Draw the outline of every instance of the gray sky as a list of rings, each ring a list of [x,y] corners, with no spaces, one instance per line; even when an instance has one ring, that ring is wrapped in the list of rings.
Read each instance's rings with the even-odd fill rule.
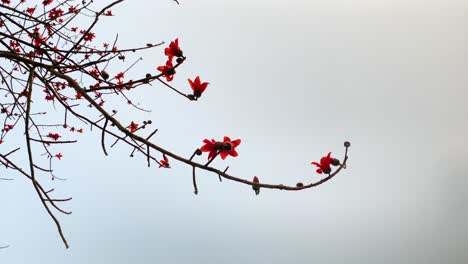
[[[466,1],[340,0],[181,1],[180,7],[169,1],[131,0],[113,10],[116,16],[102,21],[96,41],[107,41],[119,32],[119,48],[178,38],[188,60],[177,73],[173,83],[182,89],[189,89],[186,79],[198,76],[211,83],[199,103],[188,102],[162,86],[146,87],[134,93],[133,100],[154,111],[150,115],[129,111],[125,119],[151,119],[160,130],[154,142],[187,156],[207,138],[220,138],[225,135],[242,139],[238,158],[214,162],[220,167],[231,165],[230,172],[249,179],[257,174],[263,182],[292,184],[319,179],[310,163],[330,151],[341,157],[343,140],[351,140],[349,168],[330,182],[316,189],[295,193],[265,190],[257,197],[248,186],[225,181],[220,184],[215,175],[200,172],[198,179],[200,195],[193,195],[190,168],[175,163],[172,170],[147,169],[144,157],[128,159],[129,150],[121,144],[106,158],[97,144],[100,134],[88,132],[77,145],[61,150],[65,157],[56,167],[57,173],[69,180],[55,183],[58,193],[72,196],[74,200],[66,205],[74,214],[61,218],[71,249],[64,250],[53,224],[39,203],[30,184],[21,178],[11,182],[0,182],[1,215],[0,245],[11,244],[10,248],[0,251],[0,263],[30,263],[35,260],[50,263],[115,263],[446,263],[468,263],[467,169],[464,163],[468,157],[467,91],[468,77],[468,5]],[[139,76],[164,63],[163,48],[144,53],[144,60],[128,76]]]

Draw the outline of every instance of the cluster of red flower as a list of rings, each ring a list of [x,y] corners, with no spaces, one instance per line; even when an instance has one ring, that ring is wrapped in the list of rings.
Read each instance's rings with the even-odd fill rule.
[[[168,82],[172,81],[176,73],[175,68],[173,61],[174,57],[177,57],[176,62],[179,64],[183,62],[185,58],[181,49],[179,45],[179,40],[177,37],[175,40],[170,42],[169,47],[165,48],[164,52],[168,59],[165,65],[157,67],[157,70],[161,72]],[[188,79],[189,84],[193,92],[193,93],[190,97],[191,99],[196,100],[200,97],[206,89],[209,83],[207,82],[202,82],[198,75],[194,80]]]

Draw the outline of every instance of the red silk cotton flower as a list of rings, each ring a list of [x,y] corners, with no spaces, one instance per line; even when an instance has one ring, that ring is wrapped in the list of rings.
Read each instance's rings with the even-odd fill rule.
[[[54,156],[59,159],[60,161],[63,156],[62,153],[59,153]]]
[[[166,79],[169,82],[173,80],[173,77],[176,72],[171,61],[169,60],[168,59],[165,66],[159,66],[158,65],[157,70],[161,72],[162,74]]]
[[[164,154],[163,153],[163,158],[164,159],[160,160],[160,164],[159,168],[163,167],[166,168],[170,168],[169,160],[168,159],[166,155]]]
[[[321,158],[320,163],[315,162],[311,162],[311,164],[317,166],[317,168],[316,172],[320,174],[324,173],[329,174],[331,171],[331,166],[330,166],[335,159],[331,157],[331,152],[329,152],[328,155]]]
[[[48,133],[47,137],[48,137],[52,139],[55,141],[56,141],[61,137],[58,133],[54,133],[50,132],[51,133]]]
[[[205,152],[209,152],[208,159],[209,160],[214,157],[215,157],[218,150],[217,150],[215,146],[217,142],[213,139],[209,140],[210,139],[204,139],[203,142],[205,143],[200,149],[200,151]]]
[[[134,132],[138,129],[139,125],[136,123],[132,121],[131,120],[131,124],[126,128],[130,129],[128,130],[133,133]]]
[[[193,82],[191,79],[188,79],[188,81],[193,91],[193,95],[195,98],[199,98],[206,89],[209,83],[208,82],[204,82],[202,83],[199,76],[197,76]]]
[[[238,155],[238,153],[235,149],[239,144],[240,146],[241,140],[239,139],[237,139],[233,141],[228,137],[226,136],[224,137],[223,146],[220,155],[223,160],[229,155],[235,157],[239,156]]]
[[[222,142],[218,141],[216,141],[213,139],[210,140],[206,139],[202,142],[206,143],[199,149],[203,152],[209,152],[208,158],[209,160],[215,157],[218,152],[223,160],[228,156],[237,157],[239,153],[234,149],[241,143],[241,139],[237,139],[232,141],[229,137],[225,136]]]
[[[183,51],[180,49],[178,39],[177,37],[174,41],[171,41],[169,47],[165,48],[165,55],[168,56],[168,60],[172,62],[174,56],[175,57],[182,57],[183,55]]]

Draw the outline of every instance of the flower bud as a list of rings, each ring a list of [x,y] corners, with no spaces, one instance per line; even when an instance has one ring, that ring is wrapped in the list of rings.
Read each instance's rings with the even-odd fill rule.
[[[333,158],[332,157],[330,164],[334,166],[339,166],[340,164],[340,163],[339,159]]]
[[[101,77],[105,80],[107,80],[109,78],[109,74],[105,71],[103,71],[105,70],[101,71]]]
[[[304,186],[302,182],[299,182],[296,184],[297,185],[295,186],[299,188]]]
[[[348,148],[350,147],[350,142],[349,141],[345,141],[344,144],[345,147]]]
[[[257,184],[259,184],[259,180],[257,176],[254,176],[253,181],[254,185],[253,183],[252,188],[254,190],[256,195],[258,195],[260,192],[260,186]]]
[[[176,59],[176,62],[179,64],[183,62],[184,60],[184,58],[180,57]]]
[[[143,83],[149,83],[152,76],[150,73],[147,73],[145,76],[145,80],[144,78]]]
[[[199,156],[202,155],[202,151],[199,149],[198,148],[195,152],[195,154]]]
[[[174,56],[178,57],[182,57],[183,55],[183,51],[180,49],[178,49],[174,51]]]

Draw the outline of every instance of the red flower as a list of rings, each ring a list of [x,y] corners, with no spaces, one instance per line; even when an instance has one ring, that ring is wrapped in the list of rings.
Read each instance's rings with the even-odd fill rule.
[[[45,0],[42,2],[44,6],[46,6],[52,3],[54,1],[52,0]]]
[[[228,137],[226,135],[224,138],[223,144],[224,143],[221,153],[220,152],[221,157],[223,160],[229,155],[236,157],[238,156],[238,152],[234,149],[239,145],[240,145],[241,141],[240,139],[237,139],[233,141]]]
[[[202,141],[206,144],[199,149],[203,152],[209,152],[208,159],[209,160],[214,157],[216,156],[217,151],[218,151],[216,147],[215,147],[217,142],[213,139],[210,140],[206,139]]]
[[[26,88],[20,93],[20,97],[25,96],[23,97],[28,97],[29,93],[29,92]]]
[[[161,72],[164,77],[165,77],[168,82],[173,80],[173,76],[176,72],[171,61],[169,60],[168,59],[165,66],[159,66],[158,65],[157,70]]]
[[[199,98],[206,89],[209,83],[208,82],[204,82],[202,83],[199,76],[197,76],[194,81],[188,79],[188,81],[193,91],[193,95],[195,98]]]
[[[57,157],[60,161],[63,156],[61,153],[60,153],[56,154],[55,157]]]
[[[139,125],[136,123],[135,123],[132,121],[130,125],[127,127],[130,131],[131,132],[133,133],[134,132],[137,130]]]
[[[49,13],[48,15],[49,19],[53,19],[54,20],[60,17],[64,14],[64,11],[61,9],[52,9]]]
[[[174,56],[177,57],[182,57],[183,55],[183,53],[179,46],[178,39],[177,37],[173,42],[172,40],[168,48],[165,48],[165,55],[168,56],[168,60],[172,62]]]
[[[98,68],[94,66],[89,72],[89,74],[95,78],[98,78],[100,76],[100,72]]]
[[[259,184],[259,180],[257,176],[254,176],[253,181],[254,185],[252,185],[253,190],[254,190],[256,195],[258,195],[260,192],[260,186],[256,185]]]
[[[14,48],[18,48],[20,45],[17,41],[11,40],[10,41],[10,47],[16,49]]]
[[[3,131],[7,132],[11,130],[12,128],[13,130],[14,125],[10,124],[6,124],[3,130]]]
[[[238,153],[235,149],[241,142],[240,138],[233,141],[228,137],[226,135],[223,140],[223,142],[218,142],[213,139],[210,140],[206,139],[202,142],[206,143],[199,149],[203,152],[209,152],[208,158],[209,160],[215,157],[219,151],[221,158],[224,160],[227,156],[231,155],[229,156],[238,157]]]
[[[33,43],[35,47],[38,47],[45,43],[47,39],[40,34],[39,32],[39,28],[35,28],[33,31],[33,32],[34,33],[29,36],[33,39]]]
[[[166,155],[164,153],[163,155],[163,160],[160,160],[160,164],[159,168],[163,167],[167,168],[171,168],[170,167],[169,161]]]
[[[88,32],[85,30],[81,30],[80,33],[84,35],[84,38],[82,38],[86,41],[92,41],[95,37],[95,33],[89,32]]]
[[[74,14],[78,14],[79,12],[77,8],[73,6],[70,6],[68,12]]]
[[[124,74],[123,72],[119,72],[115,77],[117,80],[119,85],[123,83]]]
[[[311,164],[317,166],[317,168],[316,172],[320,174],[324,173],[329,174],[331,171],[331,165],[333,160],[334,160],[331,156],[331,152],[329,152],[328,155],[321,158],[320,163],[315,162],[311,162]]]
[[[54,133],[50,132],[47,136],[47,137],[51,138],[55,141],[56,141],[61,137],[58,133]]]
[[[32,16],[35,11],[35,8],[30,7],[25,10]]]
[[[113,16],[113,14],[111,10],[107,10],[104,15],[107,16]]]

